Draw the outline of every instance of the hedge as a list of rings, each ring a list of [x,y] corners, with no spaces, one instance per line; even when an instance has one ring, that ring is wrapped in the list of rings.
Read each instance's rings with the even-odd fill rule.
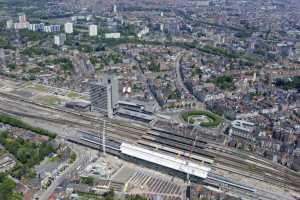
[[[181,114],[183,119],[187,122],[188,122],[188,117],[192,116],[196,116],[203,115],[207,116],[211,121],[207,122],[203,122],[199,125],[206,127],[214,127],[218,126],[221,121],[221,118],[217,115],[213,113],[204,111],[192,111],[190,112],[185,112]],[[192,119],[189,121],[192,123],[194,123],[194,120]]]

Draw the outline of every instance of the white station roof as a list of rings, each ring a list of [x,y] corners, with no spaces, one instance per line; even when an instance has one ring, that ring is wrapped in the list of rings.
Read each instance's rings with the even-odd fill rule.
[[[121,152],[126,155],[144,160],[150,162],[169,168],[176,170],[181,172],[188,173],[197,177],[205,179],[211,169],[208,167],[204,166],[191,162],[185,161],[187,160],[178,159],[169,155],[163,154],[150,150],[146,149],[126,143],[122,143],[121,146]]]

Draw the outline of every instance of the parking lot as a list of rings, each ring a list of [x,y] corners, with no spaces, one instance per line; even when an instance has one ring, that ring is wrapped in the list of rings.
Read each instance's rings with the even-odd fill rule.
[[[168,178],[158,177],[152,174],[146,172],[138,171],[132,175],[132,176],[128,182],[128,188],[129,194],[141,194],[146,196],[150,198],[150,199],[157,198],[158,195],[164,199],[180,199],[184,194],[185,196],[185,190],[186,186],[183,184],[178,183],[171,178],[171,179]]]

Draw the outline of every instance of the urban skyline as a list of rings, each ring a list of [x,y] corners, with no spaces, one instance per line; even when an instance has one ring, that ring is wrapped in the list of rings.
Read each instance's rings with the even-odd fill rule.
[[[0,7],[0,200],[47,200],[52,199],[105,200],[241,200],[298,200],[300,195],[300,4],[298,0],[123,0],[114,1],[92,0],[19,0],[2,0]]]

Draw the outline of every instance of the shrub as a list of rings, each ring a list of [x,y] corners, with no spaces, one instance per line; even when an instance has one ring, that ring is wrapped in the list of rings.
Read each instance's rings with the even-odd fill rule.
[[[48,131],[48,130],[42,128],[36,127],[34,127],[24,122],[23,121],[6,114],[0,114],[0,122],[5,123],[3,124],[8,124],[12,126],[14,126],[20,128],[26,129],[36,133],[36,134],[43,135],[50,137],[52,139],[54,139],[56,136],[56,134]]]

